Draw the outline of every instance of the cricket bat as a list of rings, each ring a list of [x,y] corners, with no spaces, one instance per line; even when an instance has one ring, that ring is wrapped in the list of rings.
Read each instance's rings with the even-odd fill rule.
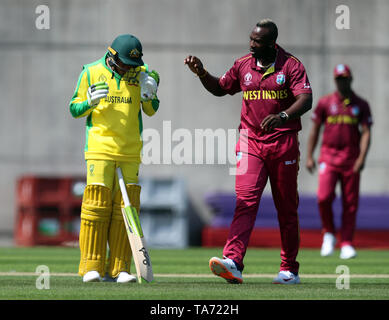
[[[153,281],[153,274],[150,256],[149,255],[142,229],[138,216],[136,209],[132,206],[129,200],[126,188],[121,169],[120,166],[116,168],[120,188],[122,195],[124,203],[124,208],[122,208],[122,213],[128,237],[131,248],[133,255],[134,263],[136,268],[138,283],[151,282]]]

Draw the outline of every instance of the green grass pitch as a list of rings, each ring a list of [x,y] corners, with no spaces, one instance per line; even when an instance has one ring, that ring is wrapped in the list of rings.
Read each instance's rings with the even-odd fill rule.
[[[277,274],[280,262],[280,249],[259,249],[249,248],[245,258],[244,283],[240,285],[231,285],[220,278],[212,275],[208,266],[208,260],[213,256],[221,256],[222,248],[156,249],[149,249],[156,280],[151,284],[83,283],[77,272],[79,257],[79,248],[51,247],[43,247],[17,248],[0,248],[0,300],[175,300],[355,300],[389,300],[389,251],[381,250],[358,250],[357,258],[350,260],[339,260],[339,250],[331,257],[321,258],[318,250],[301,249],[299,254],[301,285],[275,285],[271,283],[272,278]],[[48,266],[50,273],[49,289],[37,289],[36,284],[37,279],[36,268],[41,265]],[[336,268],[341,265],[347,266],[350,272],[349,289],[338,289],[336,285],[337,277],[344,275],[336,272]],[[132,272],[135,273],[135,269],[132,265]]]

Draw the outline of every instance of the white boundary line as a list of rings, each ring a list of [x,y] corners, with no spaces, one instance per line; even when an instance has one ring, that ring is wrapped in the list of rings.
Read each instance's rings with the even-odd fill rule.
[[[212,274],[169,274],[165,273],[163,274],[154,274],[155,277],[170,278],[212,278],[216,276]],[[339,277],[339,274],[299,274],[300,278],[314,279],[335,278]],[[350,274],[350,278],[382,278],[389,279],[389,274]],[[0,276],[39,276],[41,273],[27,272],[14,272],[0,272]],[[273,278],[278,274],[245,274],[243,278]],[[50,273],[50,276],[67,277],[79,277],[78,273]]]

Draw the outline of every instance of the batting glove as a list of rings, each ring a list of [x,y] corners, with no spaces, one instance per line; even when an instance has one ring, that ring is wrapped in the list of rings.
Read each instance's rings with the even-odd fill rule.
[[[99,82],[97,83],[92,85],[88,88],[87,92],[88,102],[89,106],[96,106],[100,103],[100,99],[107,97],[109,90],[108,84],[105,82]]]
[[[158,87],[160,82],[160,77],[158,73],[154,70],[153,70],[149,73],[149,77],[150,76],[156,81],[157,85]]]
[[[158,87],[158,84],[154,77],[150,74],[149,74],[145,72],[141,72],[140,78],[141,94],[141,101],[148,101],[154,99],[156,96],[157,91]]]

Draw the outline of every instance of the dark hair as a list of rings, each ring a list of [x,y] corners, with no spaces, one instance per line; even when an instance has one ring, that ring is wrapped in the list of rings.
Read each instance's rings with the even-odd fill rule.
[[[269,29],[271,38],[272,40],[276,41],[276,40],[278,36],[278,29],[276,24],[270,19],[264,19],[262,20],[255,25],[260,28],[265,28]]]

